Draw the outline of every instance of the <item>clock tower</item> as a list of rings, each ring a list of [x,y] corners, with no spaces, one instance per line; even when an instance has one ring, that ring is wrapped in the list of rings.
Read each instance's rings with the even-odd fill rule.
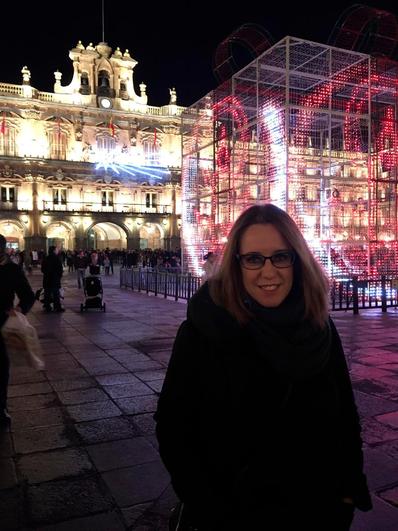
[[[73,77],[71,83],[67,86],[61,86],[61,79],[62,75],[59,71],[55,73],[54,93],[65,95],[65,101],[69,99],[71,103],[78,103],[89,106],[95,106],[104,110],[112,109],[130,111],[140,110],[147,105],[147,93],[141,88],[146,86],[141,82],[139,96],[135,91],[133,77],[133,70],[137,63],[130,55],[129,50],[121,51],[118,46],[113,52],[106,42],[101,42],[95,46],[91,43],[86,47],[80,42],[70,51],[69,56],[73,62]]]

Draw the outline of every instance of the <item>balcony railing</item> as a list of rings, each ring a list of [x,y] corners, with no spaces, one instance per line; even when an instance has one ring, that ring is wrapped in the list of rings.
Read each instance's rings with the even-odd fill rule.
[[[51,201],[43,201],[43,210],[48,211],[79,212],[98,212],[121,213],[148,214],[172,214],[172,205],[158,205],[149,207],[144,204],[130,203],[123,203],[121,202],[105,205],[101,201],[91,202],[81,202],[69,201],[64,204]]]
[[[4,83],[0,83],[0,94],[2,95],[23,96],[23,88],[21,85],[17,85]]]
[[[23,201],[17,200],[12,202],[8,201],[2,202],[4,201],[0,201],[0,211],[21,211],[32,210],[32,202],[30,201]]]
[[[146,105],[139,110],[134,111],[155,116],[167,116],[171,114],[178,116],[180,116],[185,109],[185,107],[179,106],[173,106],[173,113],[170,113],[170,106],[167,105],[162,107],[158,107]],[[49,103],[72,103],[67,99],[69,95],[46,92],[41,91],[29,86],[32,91],[31,95],[38,100]],[[25,86],[5,83],[0,83],[0,95],[6,96],[27,97],[24,88]],[[89,96],[94,96],[90,94]]]

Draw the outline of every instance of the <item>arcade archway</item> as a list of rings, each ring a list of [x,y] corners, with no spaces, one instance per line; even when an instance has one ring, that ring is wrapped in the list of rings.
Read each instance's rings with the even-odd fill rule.
[[[73,228],[64,222],[54,222],[49,225],[46,231],[47,241],[48,247],[53,245],[66,250],[74,250],[74,244],[75,232]]]
[[[145,223],[140,229],[139,233],[140,241],[140,249],[159,249],[163,248],[163,244],[164,232],[162,228],[158,224],[154,223]]]
[[[87,245],[88,249],[96,249],[100,250],[108,248],[111,249],[127,249],[127,234],[123,228],[111,222],[101,222],[94,225],[88,230],[87,237]]]
[[[24,249],[24,229],[20,226],[18,222],[11,220],[0,220],[0,233],[6,238],[7,242],[7,247],[21,250]]]

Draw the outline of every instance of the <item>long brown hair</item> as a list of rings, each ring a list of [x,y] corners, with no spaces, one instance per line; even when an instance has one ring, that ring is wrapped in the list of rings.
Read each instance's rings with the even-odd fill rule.
[[[305,317],[309,319],[320,326],[324,326],[328,315],[329,281],[323,269],[313,255],[295,222],[285,211],[272,204],[264,204],[251,206],[241,214],[234,224],[230,232],[218,273],[214,278],[209,281],[210,294],[215,303],[225,308],[242,324],[248,321],[252,315],[244,302],[245,294],[240,265],[236,257],[240,250],[240,244],[243,234],[248,227],[255,224],[271,224],[278,230],[289,246],[296,253],[296,260],[294,264],[294,283],[299,283],[303,293],[305,309]]]

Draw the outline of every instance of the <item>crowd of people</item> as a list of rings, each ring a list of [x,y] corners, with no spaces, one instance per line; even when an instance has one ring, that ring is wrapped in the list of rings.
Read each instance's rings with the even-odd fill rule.
[[[60,249],[57,255],[63,267],[67,267],[69,272],[76,271],[82,267],[82,255],[87,263],[87,268],[94,253],[97,257],[98,265],[102,268],[105,274],[114,274],[113,267],[115,263],[127,268],[136,267],[147,267],[163,269],[172,269],[177,272],[181,270],[181,250],[171,251],[160,249],[143,249],[123,250],[107,248],[103,250],[66,250]],[[32,273],[34,267],[40,267],[46,255],[45,250],[33,250],[29,252],[21,251],[13,249],[8,249],[7,251],[11,261],[22,268],[28,273]]]
[[[109,249],[99,250],[64,250],[54,246],[50,246],[47,255],[43,250],[21,251],[8,248],[7,252],[8,260],[17,266],[21,271],[25,270],[28,275],[32,274],[34,268],[39,268],[43,274],[43,295],[40,299],[43,303],[43,309],[47,312],[63,312],[60,295],[61,291],[61,279],[66,268],[70,274],[76,272],[77,284],[79,289],[83,288],[84,280],[88,274],[102,274],[109,275],[114,274],[114,265],[117,264],[125,268],[141,267],[161,270],[166,269],[176,273],[181,272],[181,250],[172,252],[160,249],[128,250]]]

